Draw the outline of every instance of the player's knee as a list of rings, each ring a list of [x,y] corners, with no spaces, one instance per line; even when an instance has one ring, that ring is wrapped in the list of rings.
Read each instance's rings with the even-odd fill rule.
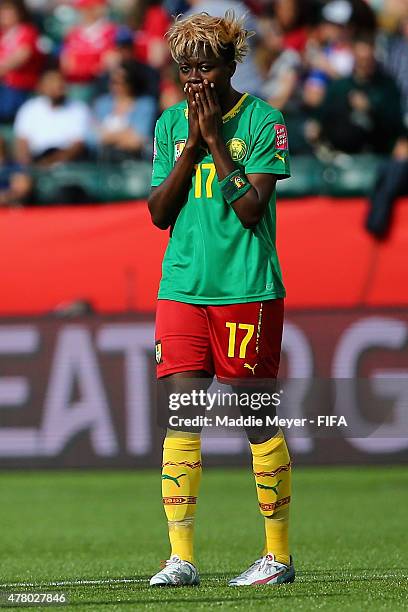
[[[279,427],[264,427],[256,428],[250,428],[246,429],[246,433],[250,444],[261,444],[267,441],[273,437],[278,433]]]

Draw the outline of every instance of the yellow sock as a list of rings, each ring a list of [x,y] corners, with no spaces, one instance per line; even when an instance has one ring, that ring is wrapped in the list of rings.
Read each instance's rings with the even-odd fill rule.
[[[288,565],[290,561],[289,550],[289,507],[287,506],[275,512],[272,519],[265,517],[265,534],[266,538],[265,545],[265,555],[269,552],[273,553],[277,561]]]
[[[171,548],[171,555],[178,555],[181,559],[193,563],[194,561],[193,547],[194,541],[194,518],[190,518],[182,521],[168,521],[169,537]]]
[[[177,555],[182,559],[190,562],[194,561],[193,552],[194,520],[196,505],[202,470],[200,434],[177,432],[169,430],[163,443],[162,488],[163,503],[168,522],[172,555]]]
[[[264,554],[272,553],[279,562],[289,564],[290,559],[288,539],[289,517],[289,507],[291,496],[291,462],[283,434],[280,429],[276,436],[260,444],[250,444],[253,457],[253,468],[260,510],[265,519],[265,543]]]

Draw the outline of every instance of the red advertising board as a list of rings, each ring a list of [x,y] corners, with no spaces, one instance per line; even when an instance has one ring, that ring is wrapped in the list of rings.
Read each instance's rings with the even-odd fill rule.
[[[92,207],[9,210],[0,211],[0,239],[2,247],[0,262],[1,293],[0,316],[44,314],[50,312],[59,304],[80,299],[90,301],[97,313],[153,312],[160,275],[161,260],[168,238],[168,232],[153,228],[145,201]],[[278,246],[287,292],[287,308],[347,308],[408,305],[408,287],[406,269],[408,246],[408,200],[401,200],[396,207],[392,232],[386,241],[378,242],[368,235],[363,226],[368,204],[363,199],[345,200],[322,197],[290,201],[280,200],[278,207]]]

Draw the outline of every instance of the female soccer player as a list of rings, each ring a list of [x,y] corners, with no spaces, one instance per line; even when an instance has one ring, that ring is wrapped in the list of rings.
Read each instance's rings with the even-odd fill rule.
[[[158,298],[156,326],[156,357],[158,378],[167,378],[176,389],[185,389],[189,378],[202,379],[204,389],[215,374],[220,381],[257,381],[276,378],[279,365],[283,319],[283,300],[285,293],[275,246],[275,181],[290,176],[286,128],[281,113],[256,97],[236,91],[231,84],[237,61],[241,61],[247,50],[248,33],[232,13],[227,12],[223,19],[203,13],[186,18],[177,18],[168,33],[170,50],[177,65],[186,100],[166,110],[156,124],[152,184],[149,207],[154,225],[162,229],[171,228],[169,243],[165,254]],[[240,575],[229,582],[231,586],[293,582],[295,574],[288,547],[288,534],[291,464],[283,433],[276,427],[265,427],[260,430],[247,430],[251,450],[259,508],[265,519],[265,546],[263,556]],[[150,584],[176,586],[199,584],[199,576],[193,559],[193,538],[194,518],[201,474],[200,434],[173,428],[168,428],[163,447],[162,491],[164,507],[168,521],[171,555],[164,568],[151,579]]]

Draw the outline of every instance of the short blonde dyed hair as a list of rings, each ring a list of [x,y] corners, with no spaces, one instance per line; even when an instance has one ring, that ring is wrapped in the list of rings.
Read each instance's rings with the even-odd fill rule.
[[[184,57],[197,57],[200,51],[210,49],[216,57],[223,57],[227,60],[241,62],[247,53],[249,46],[247,40],[254,32],[246,30],[244,26],[245,17],[237,18],[232,10],[228,10],[223,17],[215,17],[203,12],[184,18],[182,14],[175,18],[173,24],[167,33],[167,37],[172,57],[178,64]]]

